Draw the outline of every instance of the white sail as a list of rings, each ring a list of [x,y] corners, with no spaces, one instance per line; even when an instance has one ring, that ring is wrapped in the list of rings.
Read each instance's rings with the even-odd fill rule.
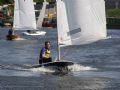
[[[36,28],[36,22],[34,9],[34,5],[33,0],[14,0],[15,2],[14,14],[13,29],[18,30],[35,30]]]
[[[37,27],[38,29],[42,28],[42,24],[45,16],[46,5],[49,4],[45,1],[47,0],[44,0],[42,9],[41,9],[37,22]]]
[[[57,0],[57,22],[58,36],[58,42],[61,43],[64,41],[70,40],[68,39],[71,38],[67,35],[67,31],[68,33],[69,31],[68,23],[66,10],[65,3],[61,0]]]
[[[60,44],[61,42],[66,45],[74,45],[87,44],[93,42],[94,42],[101,39],[106,38],[106,27],[105,10],[105,4],[104,0],[57,0],[57,19],[58,31],[59,35],[58,36]],[[62,6],[58,5],[61,4]]]

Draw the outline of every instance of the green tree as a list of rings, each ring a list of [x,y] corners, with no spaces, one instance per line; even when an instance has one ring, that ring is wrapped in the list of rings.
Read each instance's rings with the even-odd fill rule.
[[[3,5],[3,1],[5,0],[0,0],[0,5]]]
[[[13,0],[0,0],[0,5],[7,4],[11,4],[15,1]]]

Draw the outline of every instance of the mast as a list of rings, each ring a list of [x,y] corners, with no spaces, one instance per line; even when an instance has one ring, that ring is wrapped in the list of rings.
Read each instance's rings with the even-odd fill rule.
[[[58,29],[57,32],[57,46],[58,56],[57,54],[58,58],[57,56],[58,61],[60,61],[60,49],[59,38]],[[57,3],[58,5],[57,1],[59,0],[56,0],[56,18],[57,16]],[[58,28],[58,25],[57,26]]]
[[[59,62],[61,58],[60,57],[60,49],[59,38],[58,38],[57,42],[58,54],[58,60]],[[57,35],[58,35],[58,34],[57,33]]]

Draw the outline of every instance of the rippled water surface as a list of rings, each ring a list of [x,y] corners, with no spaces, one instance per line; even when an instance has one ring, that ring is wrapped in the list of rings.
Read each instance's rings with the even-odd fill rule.
[[[102,40],[99,41],[88,45],[70,46],[62,48],[61,49],[61,53],[62,59],[76,62],[73,66],[68,67],[71,71],[67,73],[57,73],[53,70],[51,70],[48,68],[27,68],[31,66],[31,65],[38,64],[38,59],[40,50],[43,45],[45,40],[50,40],[52,45],[52,53],[53,59],[55,59],[57,54],[57,46],[56,29],[46,29],[44,30],[48,33],[44,36],[26,36],[22,35],[21,31],[19,31],[15,32],[24,38],[25,38],[25,40],[17,41],[9,41],[5,40],[5,36],[7,33],[7,29],[3,28],[5,29],[0,29],[0,90],[120,90],[120,30],[108,30],[108,39]]]

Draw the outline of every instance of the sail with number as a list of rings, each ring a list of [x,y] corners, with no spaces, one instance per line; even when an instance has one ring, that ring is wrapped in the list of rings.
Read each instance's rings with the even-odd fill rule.
[[[15,2],[14,14],[13,29],[16,30],[36,30],[36,22],[34,9],[34,5],[33,0],[14,0]]]
[[[58,35],[58,39],[59,43],[61,43],[67,45],[75,45],[86,44],[94,42],[98,40],[100,40],[106,38],[106,26],[105,9],[105,1],[103,0],[57,0],[57,17]]]

